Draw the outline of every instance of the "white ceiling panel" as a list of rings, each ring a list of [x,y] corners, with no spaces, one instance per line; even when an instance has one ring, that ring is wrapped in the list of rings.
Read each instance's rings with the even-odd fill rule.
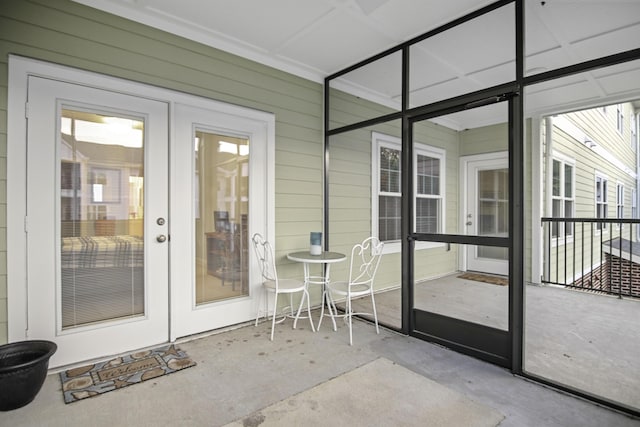
[[[412,107],[417,107],[456,96],[476,90],[478,86],[467,79],[456,78],[437,85],[415,91],[410,94],[410,103]]]
[[[614,30],[638,23],[640,16],[640,1],[634,0],[547,0],[544,6],[539,6],[539,12],[551,31],[562,35],[565,40],[570,43],[601,35]]]
[[[80,3],[191,39],[317,82],[329,75],[492,3],[493,0],[205,0],[73,0]],[[607,55],[640,47],[640,0],[525,0],[526,74],[531,75]],[[448,98],[514,79],[514,6],[509,5],[423,42],[411,50],[411,105],[416,106]],[[625,72],[608,70],[554,82],[554,90],[542,90],[542,86],[528,90],[532,99],[527,104],[536,111],[551,111],[584,103],[595,105],[625,94],[625,88],[636,88],[640,66],[625,64]],[[383,61],[340,78],[340,89],[396,109],[399,101],[400,88],[398,59]]]
[[[593,59],[603,53],[612,54],[621,52],[639,47],[640,39],[640,14],[638,17],[639,21],[637,24],[614,31],[608,32],[598,36],[589,38],[583,40],[572,44],[572,48],[582,60],[586,60]]]
[[[504,123],[508,121],[508,102],[498,103],[462,111],[430,120],[439,123],[444,124],[457,130],[472,129],[497,123]]]
[[[300,7],[299,0],[274,0],[264,1],[242,0],[209,0],[205,2],[198,0],[155,0],[151,1],[127,2],[133,7],[141,7],[150,13],[154,13],[176,22],[194,26],[203,31],[210,31],[253,46],[257,49],[269,52],[278,50],[281,45],[331,11],[334,7],[325,1],[306,1],[304,7]],[[296,10],[296,18],[292,20],[288,10]]]
[[[556,37],[547,26],[545,20],[539,16],[542,8],[540,1],[526,1],[525,42],[525,54],[528,56],[559,48],[560,44]]]
[[[385,49],[395,46],[396,42],[391,38],[380,33],[366,23],[348,13],[340,13],[335,10],[315,25],[313,31],[309,31],[294,40],[281,49],[281,55],[289,59],[301,62],[318,70],[326,75],[357,62]]]
[[[421,48],[421,42],[410,49],[410,90],[414,90],[433,86],[439,83],[445,82],[462,75],[463,73],[455,69],[444,61],[444,59],[426,50]]]
[[[374,22],[378,23],[381,28],[396,36],[399,43],[407,40],[448,23],[455,19],[474,11],[493,2],[492,0],[457,0],[453,1],[433,0],[389,0],[368,17]]]
[[[478,82],[478,89],[486,88],[506,82],[511,81],[515,79],[515,62],[512,61],[505,64],[493,67],[470,74],[468,77],[472,79],[473,81]]]
[[[386,98],[389,100],[398,99],[401,94],[401,69],[402,53],[398,51],[381,59],[344,75],[336,80],[351,86],[359,91],[369,92],[377,98]]]
[[[446,63],[452,65],[460,73],[464,75],[515,60],[515,34],[513,22],[513,6],[508,6],[477,18],[462,25],[446,31],[423,41],[418,44],[419,48],[441,59]],[[492,31],[487,31],[488,27]]]
[[[639,67],[635,69],[609,75],[598,79],[599,83],[605,91],[607,95],[614,96],[618,95],[627,100],[637,99],[640,95],[640,63]]]
[[[549,90],[541,91],[531,91],[527,90],[525,100],[526,100],[525,111],[528,115],[537,114],[545,114],[570,110],[584,106],[597,106],[602,94],[586,79],[584,78],[579,81]]]

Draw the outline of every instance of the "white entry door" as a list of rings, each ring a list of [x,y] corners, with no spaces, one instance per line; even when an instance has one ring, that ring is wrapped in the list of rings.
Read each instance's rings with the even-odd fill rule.
[[[273,239],[271,188],[273,184],[273,168],[267,167],[273,160],[274,118],[272,114],[227,105],[204,99],[194,100],[190,103],[175,103],[172,152],[172,221],[171,302],[172,306],[171,337],[175,338],[251,320],[256,315],[258,290],[262,290],[251,244],[251,234],[258,232],[268,239]]]
[[[509,223],[508,217],[509,205],[509,174],[507,153],[501,153],[494,155],[484,155],[466,160],[467,193],[466,212],[462,212],[465,220],[466,234],[472,235],[496,237],[508,237]],[[504,275],[508,275],[508,249],[503,247],[475,246],[467,245],[466,258],[467,262],[466,269],[481,272]]]
[[[27,266],[28,337],[52,340],[59,346],[49,365],[57,366],[135,349],[167,341],[169,337],[168,306],[168,103],[32,76],[28,86],[27,199]]]

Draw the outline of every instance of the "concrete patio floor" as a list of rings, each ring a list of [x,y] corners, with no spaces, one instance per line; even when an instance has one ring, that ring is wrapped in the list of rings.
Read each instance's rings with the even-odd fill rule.
[[[528,373],[622,404],[640,411],[640,370],[637,365],[640,352],[640,300],[567,289],[555,286],[540,286],[530,285],[525,288],[525,353],[524,368]],[[415,288],[415,306],[420,309],[504,330],[508,328],[508,287],[461,279],[455,274],[437,279],[418,283]],[[400,294],[399,289],[376,294],[376,304],[380,321],[390,326],[400,328]],[[370,311],[370,298],[364,298],[354,306],[357,311]]]
[[[297,331],[291,328],[291,319],[277,326],[274,342],[269,341],[270,324],[262,323],[255,327],[251,325],[179,343],[198,364],[194,367],[103,395],[66,405],[63,401],[58,374],[50,374],[35,401],[25,407],[0,414],[0,426],[161,426],[168,425],[191,426],[221,426],[315,386],[381,357],[388,359],[475,401],[495,409],[506,416],[500,426],[639,426],[640,421],[610,410],[522,379],[501,368],[454,352],[438,346],[384,329],[377,336],[372,325],[360,320],[354,321],[354,346],[348,346],[348,330],[342,321],[338,321],[338,332],[332,331],[330,322],[323,322],[320,332],[313,333],[306,321],[300,321]],[[368,390],[357,390],[366,402]],[[364,419],[362,425],[376,425]],[[377,402],[382,408],[387,402]]]

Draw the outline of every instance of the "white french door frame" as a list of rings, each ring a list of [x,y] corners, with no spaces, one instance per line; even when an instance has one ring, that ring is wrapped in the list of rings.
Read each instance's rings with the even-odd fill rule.
[[[26,112],[29,76],[48,78],[72,84],[76,84],[164,102],[169,105],[169,127],[175,130],[174,113],[176,103],[187,105],[205,105],[209,108],[237,117],[247,117],[262,121],[265,128],[265,157],[266,166],[263,190],[265,194],[263,221],[252,228],[251,233],[260,232],[268,239],[275,240],[275,118],[273,114],[233,105],[140,83],[14,55],[9,55],[7,162],[7,245],[7,298],[8,341],[12,342],[29,339],[28,324],[27,240],[26,236],[27,192],[26,172],[27,168],[27,127]],[[172,330],[174,318],[171,314],[177,294],[185,285],[172,273],[169,278],[170,300],[167,312],[171,322],[166,339],[172,341],[181,336]],[[171,218],[178,210],[171,199],[171,191],[176,189],[170,184],[169,233],[172,233]],[[172,129],[169,133],[169,147],[170,157],[177,146]],[[175,262],[177,252],[170,247],[170,263]],[[175,174],[177,170],[170,160],[169,174]],[[189,265],[193,264],[193,258],[188,258]],[[256,264],[251,262],[251,269]]]

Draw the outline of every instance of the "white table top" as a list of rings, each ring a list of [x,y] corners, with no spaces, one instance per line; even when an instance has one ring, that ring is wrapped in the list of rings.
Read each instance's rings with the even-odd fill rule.
[[[319,255],[311,255],[309,251],[300,251],[287,254],[287,258],[293,261],[307,263],[334,263],[343,261],[346,259],[346,255],[341,253],[328,251],[324,251]]]

